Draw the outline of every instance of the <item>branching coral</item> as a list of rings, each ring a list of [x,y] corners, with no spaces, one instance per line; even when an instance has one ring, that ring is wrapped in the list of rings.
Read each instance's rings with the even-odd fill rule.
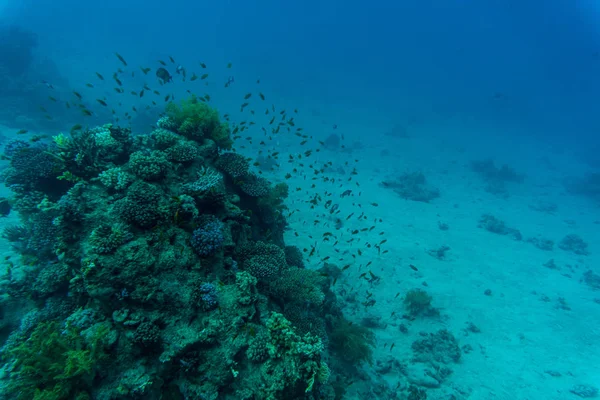
[[[154,181],[163,178],[166,174],[169,168],[170,164],[165,154],[159,151],[155,151],[148,155],[138,152],[133,153],[130,157],[129,164],[132,172],[142,179],[148,181]]]
[[[132,239],[133,235],[129,231],[128,227],[124,223],[110,224],[104,223],[92,231],[89,241],[94,251],[100,254],[108,254],[113,252],[121,245]]]
[[[241,179],[239,183],[242,191],[246,194],[252,197],[259,197],[264,196],[268,194],[270,190],[270,182],[265,178],[252,174],[248,174]]]
[[[130,130],[113,127],[110,123],[103,126],[88,130],[75,131],[71,132],[71,136],[60,134],[54,137],[54,142],[57,148],[54,156],[61,161],[63,170],[68,172],[74,176],[85,179],[93,178],[114,163],[122,163],[126,161],[127,153],[131,145]]]
[[[238,255],[244,266],[252,275],[260,280],[269,280],[277,277],[287,266],[284,250],[276,245],[259,241],[248,244],[238,249]]]
[[[229,175],[234,178],[239,178],[244,176],[248,174],[250,166],[249,160],[241,154],[232,152],[226,152],[220,154],[218,159],[216,163],[217,168],[218,168]]]
[[[214,254],[221,246],[224,240],[223,231],[223,224],[217,220],[211,220],[193,232],[191,240],[191,244],[195,251],[201,256],[209,256]]]
[[[181,189],[183,193],[188,194],[200,194],[208,191],[219,186],[222,182],[222,175],[217,171],[211,168],[202,167],[197,174],[197,180],[193,182],[182,185]]]

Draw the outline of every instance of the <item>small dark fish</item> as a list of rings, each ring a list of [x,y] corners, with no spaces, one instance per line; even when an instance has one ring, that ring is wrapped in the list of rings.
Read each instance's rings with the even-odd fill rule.
[[[419,271],[417,267],[411,264],[409,264],[409,266],[412,270],[417,271]]]
[[[233,76],[230,76],[225,84],[225,87],[229,87],[231,84],[235,82]]]
[[[0,215],[1,217],[5,217],[9,215],[11,210],[11,205],[8,199],[4,197],[0,197]]]
[[[200,63],[200,66],[205,69],[206,68],[207,68],[206,64],[204,63]]]
[[[76,124],[72,126],[70,131],[72,132],[81,130],[82,129],[82,125],[78,124]]]
[[[227,64],[227,68],[230,68],[228,69],[232,68],[232,63],[231,62]]]
[[[124,59],[120,54],[115,52],[116,57],[122,62],[124,66],[127,66],[127,62]]]
[[[50,98],[48,99],[54,102],[57,102],[57,99],[51,96],[47,97]]]
[[[194,73],[193,73],[190,79],[190,81],[194,81],[198,79],[198,76]]]
[[[104,100],[100,99],[96,99],[97,102],[101,104],[101,105],[106,107],[107,105],[107,104]]]
[[[202,80],[206,79],[208,76],[208,74],[204,74],[199,78]]]
[[[172,82],[173,79],[169,72],[164,68],[160,68],[156,71],[156,75],[160,82],[163,84],[170,82]]]
[[[144,90],[142,89],[139,94],[139,96],[141,99],[144,95]]]
[[[82,95],[75,91],[73,91],[73,94],[80,100],[82,99]]]
[[[259,95],[262,101],[263,100],[264,102],[265,98],[264,94],[260,93],[259,94]]]
[[[152,68],[147,68],[141,67],[140,68],[144,74],[145,76],[151,69]]]
[[[22,129],[18,131],[15,133],[19,135],[23,134],[25,134],[29,131],[28,130]]]
[[[334,124],[333,127],[334,130],[337,129],[338,125],[336,124]]]
[[[168,65],[164,62],[165,61],[160,60],[158,61],[161,65],[166,66]]]
[[[350,196],[352,194],[352,190],[347,190],[343,192],[340,197],[342,198],[348,196]]]
[[[249,93],[245,95],[244,98],[245,100],[249,99],[252,95],[253,94]]]
[[[40,82],[45,85],[50,89],[54,89],[53,85],[47,81],[44,80]]]
[[[169,58],[172,64],[173,63],[174,65],[175,61],[170,55]]]
[[[92,116],[92,114],[89,110],[85,109],[82,109],[82,114],[85,116]]]

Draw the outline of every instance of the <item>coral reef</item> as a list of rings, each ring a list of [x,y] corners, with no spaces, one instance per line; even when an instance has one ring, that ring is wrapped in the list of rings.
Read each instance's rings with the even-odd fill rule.
[[[431,306],[432,298],[427,292],[421,289],[412,289],[406,293],[403,301],[410,314],[412,317],[421,316],[434,316],[439,314],[439,310],[438,310]]]
[[[420,172],[416,172],[412,173],[407,173],[400,176],[395,180],[391,181],[384,181],[380,184],[384,187],[392,189],[401,197],[405,199],[410,200],[428,203],[434,199],[440,197],[440,193],[438,189],[428,185],[425,175]]]
[[[481,216],[478,226],[479,227],[488,231],[495,234],[512,236],[514,240],[518,241],[522,240],[522,235],[518,229],[512,228],[506,226],[505,222],[490,214],[485,214]]]
[[[536,237],[527,239],[527,242],[531,243],[536,247],[541,250],[548,251],[552,251],[554,247],[554,243],[552,240],[545,238],[534,238]]]
[[[218,112],[197,98],[167,105],[167,116],[159,121],[158,128],[146,136],[110,125],[56,136],[51,144],[12,143],[4,153],[10,164],[3,177],[15,196],[11,201],[21,223],[7,227],[2,236],[12,242],[23,263],[12,264],[3,280],[12,302],[32,302],[30,313],[12,330],[0,352],[6,363],[0,377],[0,398],[35,399],[193,398],[198,399],[299,399],[334,398],[340,364],[367,361],[372,357],[373,334],[369,329],[352,325],[345,319],[330,288],[331,280],[320,272],[305,269],[301,250],[284,244],[286,184],[275,185],[250,171],[247,159],[232,152],[219,152],[232,146],[228,125],[220,120]]]
[[[505,164],[498,168],[492,159],[487,160],[479,161],[473,161],[470,166],[472,171],[478,174],[482,180],[486,183],[485,190],[490,193],[502,197],[508,197],[508,191],[506,187],[507,183],[520,183],[524,181],[524,176],[518,173],[511,167]]]
[[[589,255],[588,245],[579,235],[575,234],[568,234],[559,242],[558,247],[565,251],[569,251],[575,254],[580,255]]]

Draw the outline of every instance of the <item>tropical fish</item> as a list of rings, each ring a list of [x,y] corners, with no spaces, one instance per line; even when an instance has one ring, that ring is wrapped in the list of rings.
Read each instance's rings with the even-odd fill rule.
[[[156,72],[156,75],[159,80],[162,83],[160,84],[164,84],[172,81],[172,77],[168,71],[164,68],[160,67]]]
[[[120,54],[115,52],[116,57],[122,62],[124,66],[127,66],[127,62],[124,59]]]

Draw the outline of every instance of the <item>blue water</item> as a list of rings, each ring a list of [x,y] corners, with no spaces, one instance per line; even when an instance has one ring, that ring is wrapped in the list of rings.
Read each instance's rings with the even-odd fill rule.
[[[584,389],[600,388],[600,303],[600,280],[594,284],[581,279],[587,270],[600,275],[600,175],[592,175],[600,170],[600,6],[594,1],[473,0],[327,1],[137,1],[0,0],[0,26],[15,26],[35,38],[30,60],[20,63],[0,53],[0,65],[16,65],[15,73],[0,70],[0,123],[5,142],[19,129],[50,135],[68,131],[76,123],[99,125],[110,122],[129,125],[125,112],[130,113],[133,130],[147,134],[162,112],[167,94],[183,100],[189,90],[200,95],[209,93],[215,106],[238,122],[249,117],[238,112],[245,93],[261,91],[277,109],[298,110],[297,120],[311,136],[311,145],[301,145],[292,134],[268,143],[268,151],[282,152],[280,170],[265,172],[274,181],[285,181],[287,154],[321,146],[314,144],[336,134],[346,146],[325,148],[315,158],[323,165],[330,159],[347,170],[336,178],[343,186],[319,184],[311,190],[294,193],[296,186],[310,187],[311,179],[291,179],[290,210],[299,210],[290,218],[286,241],[305,249],[336,223],[306,204],[313,193],[338,197],[347,187],[354,191],[354,199],[340,198],[344,216],[366,212],[369,220],[345,222],[344,248],[338,251],[323,245],[318,258],[329,256],[342,266],[357,253],[349,233],[381,218],[378,229],[362,234],[362,242],[377,243],[379,231],[385,230],[389,254],[372,252],[373,272],[384,277],[380,287],[368,286],[358,272],[343,281],[347,314],[359,324],[366,317],[377,318],[374,362],[360,366],[361,371],[345,399],[386,399],[410,378],[411,344],[420,334],[446,328],[472,349],[439,385],[418,384],[433,399],[568,399],[585,397]],[[404,313],[394,302],[396,292],[422,286],[426,280],[443,316],[414,323],[407,336],[397,327],[412,323],[390,316],[391,312]],[[442,195],[429,203],[413,202],[379,183],[421,170]],[[471,162],[489,159],[511,168],[526,179],[493,188],[471,168]],[[524,234],[519,243],[477,227],[481,214],[493,214]],[[565,235],[575,233],[589,243],[589,255],[566,252],[557,246]],[[251,158],[259,155],[262,132],[255,131],[253,144],[237,141],[238,150]],[[158,60],[164,60],[176,83],[160,86],[154,78]],[[126,95],[115,94],[112,73],[123,66],[114,54],[122,54],[128,65],[121,75]],[[65,107],[65,100],[74,104],[73,90],[83,95],[92,117]],[[551,239],[555,244],[550,253],[530,245],[532,237]],[[430,249],[449,245],[448,261],[432,258]],[[375,307],[362,307],[366,290],[379,291]],[[147,83],[162,94],[129,95]],[[269,124],[263,108],[257,109],[257,127]],[[356,164],[360,186],[347,181]],[[345,293],[354,286],[360,294],[358,304]],[[186,83],[174,71],[179,64],[187,70]],[[467,321],[481,327],[481,334],[464,329]],[[206,80],[188,81],[192,73],[210,75]],[[559,264],[558,270],[542,266],[552,258]],[[314,258],[307,263],[317,269],[323,263]],[[482,295],[485,289],[494,287],[492,298]],[[558,353],[562,342],[569,343],[568,351]],[[229,88],[223,85],[231,76],[236,80]],[[140,67],[153,68],[147,78]],[[97,103],[96,98],[105,99],[107,108]],[[446,221],[450,230],[437,229]],[[563,297],[571,310],[560,306]],[[393,341],[396,354],[387,350]]]

